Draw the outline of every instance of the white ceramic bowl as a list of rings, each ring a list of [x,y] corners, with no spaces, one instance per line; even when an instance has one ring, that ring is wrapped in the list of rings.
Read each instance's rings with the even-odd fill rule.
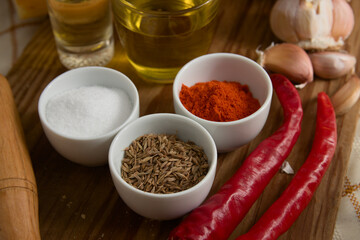
[[[231,53],[212,53],[197,58],[187,63],[178,73],[173,84],[173,99],[175,112],[195,120],[207,129],[215,141],[218,152],[226,152],[234,150],[239,147],[248,143],[256,137],[262,129],[267,119],[271,103],[273,90],[271,81],[266,71],[258,64],[254,61],[243,56]],[[259,100],[261,107],[253,114],[245,118],[229,122],[218,122],[206,120],[198,117],[191,113],[184,107],[179,98],[180,91],[183,84],[190,87],[197,83],[211,81],[211,80],[226,81],[233,81],[248,85],[250,90],[255,98]]]
[[[158,113],[160,114],[152,114],[141,117],[129,124],[120,131],[114,139],[111,145],[109,153],[109,167],[114,184],[122,200],[133,210],[140,215],[151,219],[166,220],[177,218],[189,212],[201,204],[209,193],[214,180],[217,162],[217,155],[215,143],[206,129],[196,122],[186,117],[175,114]],[[199,146],[203,147],[204,151],[208,158],[209,164],[209,170],[206,176],[196,185],[186,190],[177,193],[163,194],[150,193],[142,191],[125,182],[121,177],[120,172],[120,168],[124,153],[124,149],[130,145],[132,141],[141,136],[149,133],[160,134],[176,134],[178,138],[184,141],[190,140]]]
[[[52,146],[64,157],[76,163],[88,166],[96,166],[105,165],[107,162],[108,151],[112,140],[119,130],[128,123],[139,117],[139,97],[138,92],[135,86],[129,78],[123,74],[113,69],[102,67],[82,67],[76,69],[70,70],[60,75],[50,82],[43,91],[38,102],[38,112],[43,129]],[[86,86],[92,86],[94,85],[102,86],[110,88],[119,88],[127,93],[132,103],[132,111],[124,123],[107,133],[94,137],[75,137],[69,136],[63,133],[51,126],[46,118],[46,103],[55,95],[68,90]]]

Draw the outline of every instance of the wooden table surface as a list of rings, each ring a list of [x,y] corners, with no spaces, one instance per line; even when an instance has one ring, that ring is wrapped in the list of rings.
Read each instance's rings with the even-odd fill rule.
[[[50,145],[41,127],[37,112],[37,103],[41,92],[52,79],[66,70],[59,62],[49,21],[47,18],[7,76],[11,86],[20,115],[32,161],[38,186],[40,226],[42,239],[148,239],[166,239],[170,231],[182,220],[158,221],[146,219],[132,212],[119,197],[115,189],[107,166],[91,168],[75,164],[61,157]],[[338,130],[338,146],[331,165],[309,205],[290,229],[279,239],[295,239],[302,240],[320,239],[324,240],[332,238],[344,176],[346,172],[358,115],[359,103],[347,115],[337,118]],[[275,1],[251,0],[222,0],[219,16],[219,23],[210,52],[232,52],[256,59],[255,49],[259,47],[264,48],[272,43],[278,41],[271,31],[268,21],[270,10]],[[318,92],[324,91],[331,95],[344,83],[345,78],[328,81],[317,79],[299,92],[303,103],[304,115],[301,134],[288,160],[295,170],[299,169],[310,151],[315,128],[316,98]],[[120,45],[116,42],[116,55],[108,67],[121,71],[133,80],[140,94],[140,115],[163,112],[174,112],[172,101],[172,84],[160,85],[144,83],[130,66]],[[215,181],[210,194],[214,194],[242,163],[246,156],[264,139],[272,134],[281,125],[282,111],[275,94],[274,95],[269,117],[263,130],[256,139],[247,145],[227,154],[220,154]],[[293,176],[279,173],[274,178],[233,234],[231,239],[247,231],[269,206],[276,200],[292,178]],[[360,46],[357,42],[360,36],[360,22],[357,21],[353,33],[347,41],[346,49],[360,60]],[[360,12],[360,1],[351,1],[356,17]]]

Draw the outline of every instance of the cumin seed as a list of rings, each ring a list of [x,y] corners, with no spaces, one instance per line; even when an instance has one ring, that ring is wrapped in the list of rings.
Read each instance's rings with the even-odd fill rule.
[[[125,149],[124,158],[122,162],[121,171],[121,176],[126,182],[143,191],[163,194],[179,192],[187,189],[195,185],[203,179],[208,172],[209,166],[207,157],[202,148],[191,142],[184,142],[176,138],[176,135],[156,134],[146,134],[136,139]]]

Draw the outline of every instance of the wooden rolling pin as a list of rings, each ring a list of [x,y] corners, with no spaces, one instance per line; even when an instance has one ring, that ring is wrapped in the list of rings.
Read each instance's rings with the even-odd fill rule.
[[[24,135],[19,116],[10,86],[6,78],[0,74],[0,240],[27,240],[40,239],[38,207],[38,199],[36,182],[30,158],[25,141]]]

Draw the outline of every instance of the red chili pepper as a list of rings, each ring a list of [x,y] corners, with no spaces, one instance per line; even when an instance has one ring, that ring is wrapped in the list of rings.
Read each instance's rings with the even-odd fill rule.
[[[274,89],[282,106],[284,113],[284,122],[280,128],[271,136],[261,142],[255,150],[247,157],[242,165],[230,180],[227,181],[217,193],[212,196],[200,206],[194,210],[184,219],[182,223],[171,232],[169,238],[170,240],[181,239],[192,239],[197,240],[212,239],[216,240],[227,239],[246,214],[253,204],[261,194],[274,175],[278,172],[280,167],[291,151],[300,133],[303,112],[300,98],[297,91],[289,80],[280,74],[272,74],[271,78]]]
[[[249,232],[237,238],[236,240],[265,240],[276,239],[282,234],[288,230],[308,204],[310,201],[330,163],[335,151],[337,138],[336,119],[333,107],[329,98],[324,92],[318,93],[318,104],[316,126],[316,130],[312,148],[310,153],[302,167],[301,167],[279,199],[273,203],[270,207],[252,228]]]

